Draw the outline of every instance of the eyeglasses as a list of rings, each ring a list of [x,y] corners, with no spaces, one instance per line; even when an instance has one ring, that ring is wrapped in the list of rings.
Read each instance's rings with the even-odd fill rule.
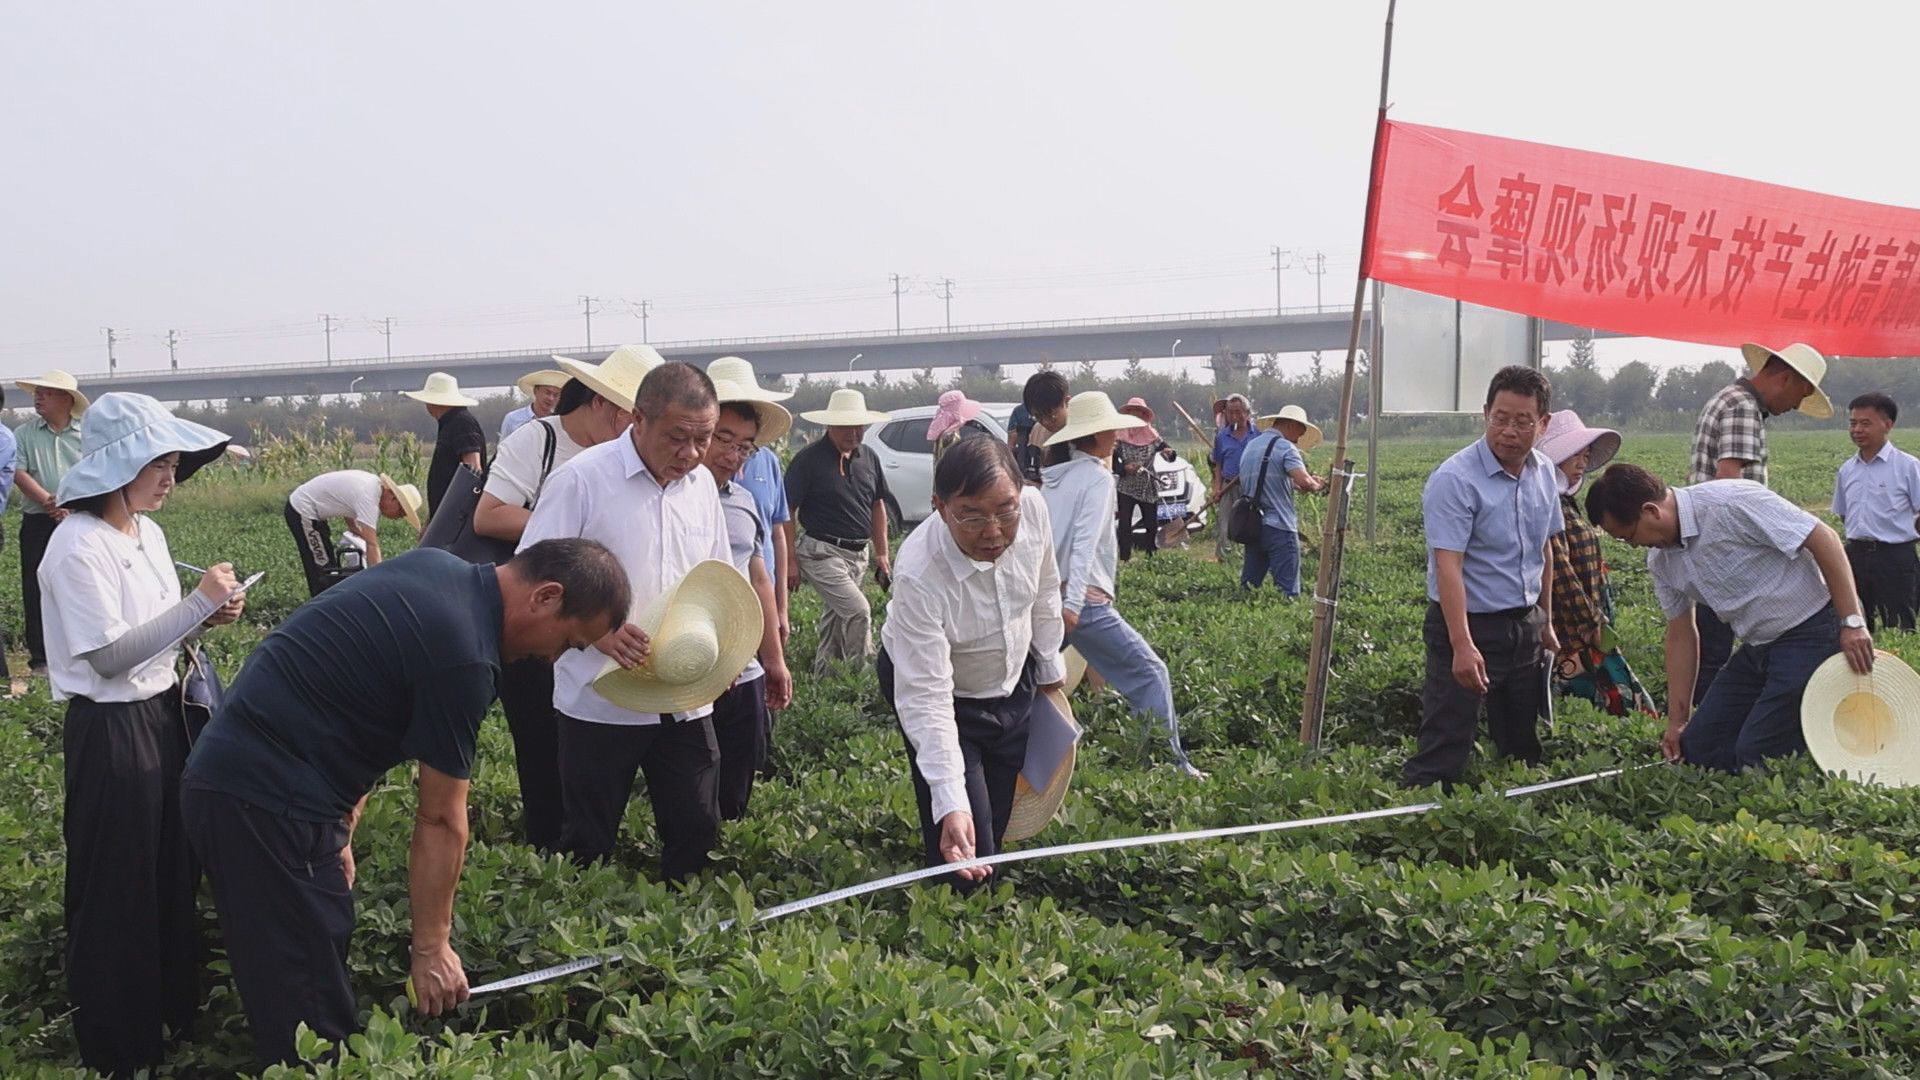
[[[1021,511],[1016,508],[1001,513],[988,516],[975,515],[952,518],[952,524],[956,528],[969,533],[983,532],[990,523],[999,525],[1001,531],[1012,531],[1021,521]]]
[[[1530,416],[1511,416],[1504,414],[1496,413],[1489,416],[1487,422],[1489,428],[1496,429],[1504,428],[1523,433],[1533,431],[1538,425],[1537,419]]]

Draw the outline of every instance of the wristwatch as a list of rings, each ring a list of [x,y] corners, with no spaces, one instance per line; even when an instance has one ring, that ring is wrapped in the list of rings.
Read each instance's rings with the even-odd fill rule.
[[[1845,629],[1867,629],[1866,619],[1861,614],[1850,614],[1843,617],[1840,621],[1841,627]]]

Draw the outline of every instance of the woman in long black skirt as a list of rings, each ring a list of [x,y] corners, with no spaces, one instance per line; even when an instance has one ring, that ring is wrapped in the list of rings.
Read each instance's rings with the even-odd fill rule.
[[[190,743],[175,666],[183,639],[238,618],[243,605],[230,564],[214,565],[185,599],[166,539],[152,517],[176,485],[222,452],[229,438],[212,429],[178,419],[147,395],[108,393],[94,401],[84,427],[82,457],[61,481],[56,500],[69,514],[54,531],[37,575],[43,594],[49,674],[54,699],[65,701],[66,962],[79,1053],[85,1065],[119,1076],[158,1064],[167,1039],[185,1036],[199,1007],[199,944],[194,904],[198,876],[181,826],[177,794]]]

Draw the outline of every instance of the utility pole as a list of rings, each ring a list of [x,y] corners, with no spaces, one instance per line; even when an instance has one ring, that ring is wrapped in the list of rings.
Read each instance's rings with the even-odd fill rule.
[[[393,319],[392,317],[385,317],[382,321],[382,332],[385,339],[385,355],[387,361],[391,361],[392,356],[391,347],[391,334]]]
[[[642,323],[642,334],[643,344],[649,342],[648,327],[650,308],[650,301],[642,300],[639,304],[639,312]]]
[[[326,341],[326,364],[330,366],[332,361],[331,352],[331,336],[334,330],[335,317],[329,314],[321,314],[320,317],[323,323],[323,330]]]
[[[902,276],[897,273],[891,275],[896,312],[896,335],[902,331],[901,308]]]
[[[117,362],[114,351],[114,347],[116,343],[116,330],[110,327],[104,328],[107,345],[107,352],[109,363],[109,375],[113,373],[117,367]]]
[[[1274,245],[1271,249],[1274,260],[1274,264],[1276,287],[1276,314],[1284,314],[1282,271],[1292,266],[1292,252],[1284,250]]]
[[[579,298],[583,305],[586,329],[586,342],[588,349],[592,347],[591,330],[591,318],[594,313],[593,304],[600,302],[600,298],[596,298],[582,294]]]
[[[176,351],[178,340],[178,331],[170,329],[167,333],[167,346],[169,353],[170,369],[174,371],[178,370]]]
[[[950,277],[942,280],[942,291],[938,294],[945,303],[945,321],[946,329],[951,331],[952,327],[951,310],[951,302],[953,295],[954,282]]]
[[[1315,276],[1316,282],[1316,312],[1322,311],[1322,279],[1326,271],[1325,263],[1326,259],[1325,253],[1316,251],[1313,255],[1305,257],[1304,269]]]

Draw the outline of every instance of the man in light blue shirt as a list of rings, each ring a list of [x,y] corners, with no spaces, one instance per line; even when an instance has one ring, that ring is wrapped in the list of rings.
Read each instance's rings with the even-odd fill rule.
[[[1303,453],[1321,442],[1321,431],[1305,419],[1305,412],[1298,406],[1289,406],[1278,413],[1260,419],[1272,427],[1249,440],[1241,454],[1238,474],[1244,489],[1254,495],[1262,515],[1261,541],[1244,547],[1241,586],[1256,589],[1269,574],[1287,599],[1299,597],[1299,544],[1294,488],[1316,493],[1326,486],[1307,470]]]
[[[1839,469],[1832,501],[1832,512],[1844,520],[1845,550],[1871,630],[1884,624],[1910,630],[1915,627],[1916,542],[1916,517],[1920,515],[1920,461],[1894,446],[1888,438],[1899,414],[1896,402],[1885,393],[1869,392],[1853,399],[1849,406],[1849,434],[1860,453],[1848,458]]]
[[[1408,786],[1457,781],[1471,755],[1481,709],[1485,706],[1489,731],[1500,754],[1536,764],[1542,755],[1536,724],[1545,704],[1547,676],[1543,653],[1558,651],[1552,627],[1549,537],[1562,530],[1558,470],[1533,446],[1548,424],[1551,384],[1538,370],[1511,365],[1494,374],[1486,396],[1486,436],[1452,456],[1429,477],[1422,500],[1428,550],[1428,609],[1425,622],[1426,665],[1418,748],[1402,769]]]

